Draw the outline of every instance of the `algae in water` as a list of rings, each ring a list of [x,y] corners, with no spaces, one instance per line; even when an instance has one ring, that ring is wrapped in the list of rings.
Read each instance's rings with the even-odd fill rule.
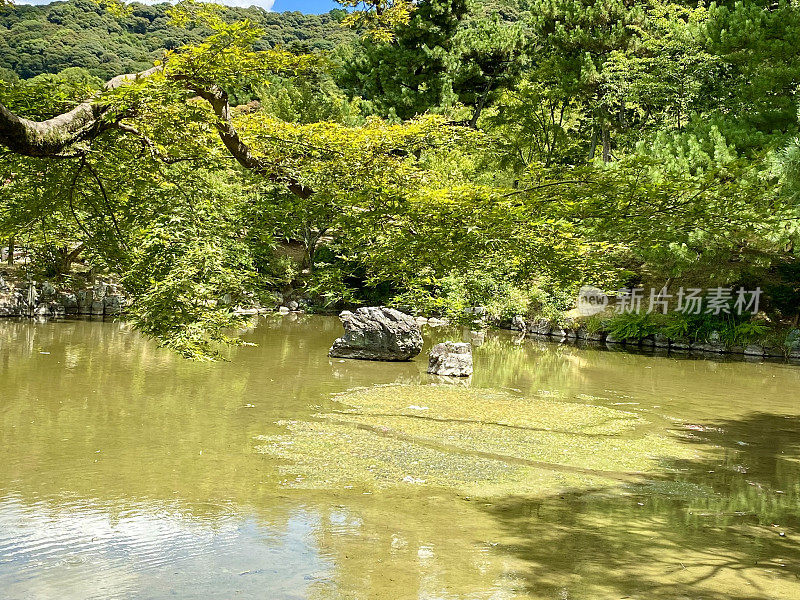
[[[283,484],[292,487],[322,489],[349,487],[366,489],[413,485],[455,488],[465,493],[485,495],[556,492],[567,487],[597,487],[631,480],[637,474],[655,472],[664,458],[688,458],[691,454],[676,438],[654,431],[651,423],[637,413],[594,405],[516,396],[505,391],[430,385],[391,385],[357,390],[335,396],[343,410],[316,414],[313,421],[282,421],[286,434],[261,437],[260,451],[282,461]]]

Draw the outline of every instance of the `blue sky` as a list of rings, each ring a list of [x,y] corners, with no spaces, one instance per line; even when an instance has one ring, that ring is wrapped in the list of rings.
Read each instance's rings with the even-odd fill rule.
[[[342,8],[333,0],[214,0],[219,3],[234,6],[245,6],[256,5],[268,10],[279,11],[299,11],[307,13],[324,13],[334,8]],[[53,0],[17,0],[18,3],[25,4],[48,4]],[[144,0],[145,3],[151,4],[164,0]]]

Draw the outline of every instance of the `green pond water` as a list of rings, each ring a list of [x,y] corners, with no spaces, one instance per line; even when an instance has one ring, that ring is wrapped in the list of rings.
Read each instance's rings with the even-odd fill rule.
[[[197,364],[177,358],[118,322],[0,322],[0,599],[402,599],[785,599],[800,598],[800,366],[765,362],[727,362],[613,352],[516,339],[511,333],[488,333],[482,341],[464,330],[425,330],[426,346],[449,338],[475,341],[475,374],[468,380],[451,382],[426,375],[423,357],[405,364],[328,359],[327,349],[342,330],[336,317],[258,317],[242,336],[257,345],[232,350],[229,363]]]

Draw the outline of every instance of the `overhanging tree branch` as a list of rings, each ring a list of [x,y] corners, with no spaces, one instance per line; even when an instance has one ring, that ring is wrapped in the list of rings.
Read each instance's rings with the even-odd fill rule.
[[[242,140],[233,124],[231,116],[231,109],[227,92],[215,85],[205,88],[189,84],[190,89],[200,97],[208,102],[211,106],[217,119],[216,126],[221,140],[226,148],[237,161],[245,168],[266,176],[272,181],[285,184],[290,191],[301,198],[308,198],[314,193],[311,189],[303,185],[293,178],[276,171],[274,167],[266,163],[253,155],[248,145]]]
[[[35,121],[19,117],[0,102],[0,144],[20,155],[45,158],[61,156],[64,150],[79,141],[95,138],[108,129],[115,128],[135,135],[136,130],[129,127],[120,127],[117,119],[105,118],[112,109],[110,105],[100,102],[99,95],[84,101],[70,111],[45,121]],[[169,74],[171,80],[183,82],[188,89],[210,104],[217,119],[215,124],[222,143],[234,158],[244,167],[287,187],[293,193],[302,198],[309,198],[314,192],[276,166],[257,158],[246,143],[242,140],[232,122],[231,109],[227,92],[216,85],[204,87],[193,82],[185,75]],[[139,73],[120,75],[108,81],[104,87],[105,92],[142,79],[163,70],[164,66],[157,66]]]
[[[44,121],[34,121],[17,116],[0,102],[0,143],[17,154],[36,157],[56,157],[66,148],[81,140],[97,137],[106,127],[101,118],[110,110],[109,106],[99,102],[99,97],[95,96],[82,102],[70,111]],[[109,80],[103,88],[107,91],[149,76],[162,68],[154,67],[140,73],[120,75]]]

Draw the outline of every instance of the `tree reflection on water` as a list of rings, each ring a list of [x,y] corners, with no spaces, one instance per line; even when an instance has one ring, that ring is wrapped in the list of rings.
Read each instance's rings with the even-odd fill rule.
[[[685,443],[712,447],[699,459],[671,461],[659,477],[648,477],[630,487],[624,496],[610,495],[611,490],[574,491],[543,499],[509,498],[486,509],[515,540],[498,549],[525,562],[524,578],[527,591],[536,598],[691,598],[724,599],[787,598],[800,595],[799,493],[800,489],[800,418],[793,416],[755,412],[740,419],[725,419],[691,427],[693,435]]]

